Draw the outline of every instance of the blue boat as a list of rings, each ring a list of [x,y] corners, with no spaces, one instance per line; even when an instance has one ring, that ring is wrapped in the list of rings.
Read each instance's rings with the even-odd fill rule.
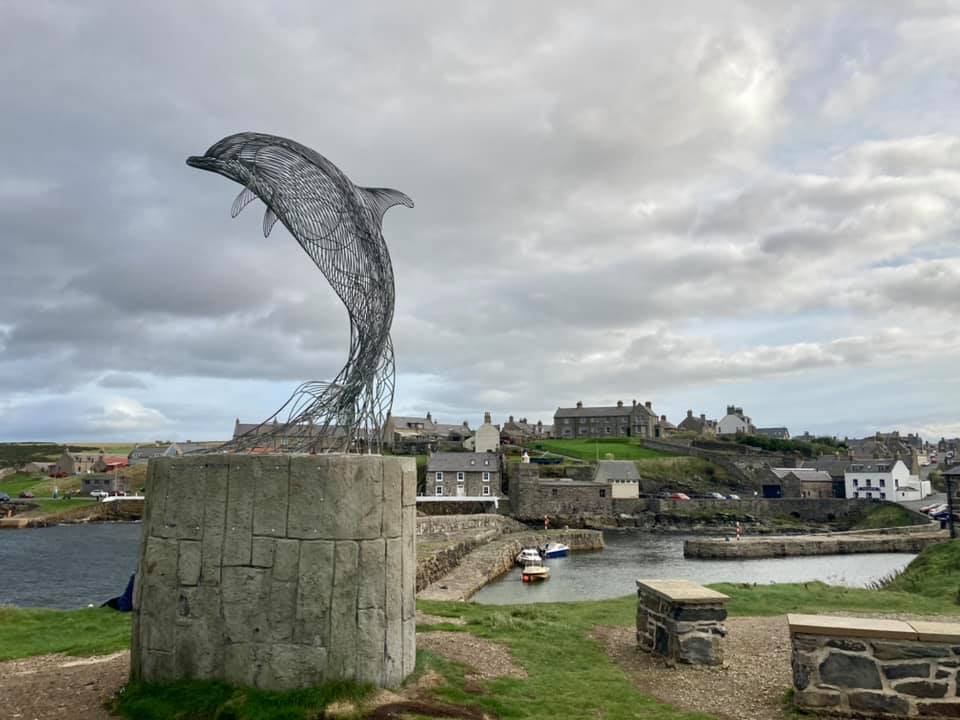
[[[543,551],[543,557],[548,559],[551,558],[566,557],[569,553],[569,547],[563,543],[551,542],[546,545]]]

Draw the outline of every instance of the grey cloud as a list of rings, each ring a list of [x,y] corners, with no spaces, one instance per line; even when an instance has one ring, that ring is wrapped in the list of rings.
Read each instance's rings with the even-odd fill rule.
[[[141,379],[135,375],[124,373],[112,372],[105,375],[98,380],[97,384],[102,387],[112,389],[143,389],[147,388],[147,384]]]

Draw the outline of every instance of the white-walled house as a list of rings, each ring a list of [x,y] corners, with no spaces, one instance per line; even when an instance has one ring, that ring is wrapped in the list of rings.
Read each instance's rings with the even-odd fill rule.
[[[900,460],[882,459],[854,460],[846,470],[844,474],[847,498],[859,498],[901,501],[920,500],[932,493],[930,481],[922,481],[917,475],[911,475],[908,467]]]
[[[596,482],[610,483],[612,491],[611,496],[615,499],[632,499],[639,498],[640,478],[635,464],[631,461],[602,460],[598,462],[594,478]]]
[[[756,430],[750,418],[745,416],[742,408],[734,406],[727,406],[727,411],[725,416],[718,422],[717,435],[736,435],[737,433],[748,434],[753,434]]]

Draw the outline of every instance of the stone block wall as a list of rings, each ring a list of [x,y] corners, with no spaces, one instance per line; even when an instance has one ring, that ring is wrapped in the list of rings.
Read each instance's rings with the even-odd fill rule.
[[[413,669],[415,660],[416,470],[413,458],[348,455],[211,455],[151,460],[148,470],[147,497],[134,602],[131,674],[135,679],[161,683],[184,678],[218,679],[265,689],[303,688],[330,680],[348,679],[389,687],[398,685]]]
[[[796,706],[801,708],[854,717],[960,717],[960,689],[957,682],[957,669],[960,664],[960,624],[931,623],[808,615],[788,615],[792,644],[792,664]]]
[[[686,580],[637,580],[638,600],[636,621],[638,646],[641,650],[666,657],[669,661],[690,664],[719,665],[723,663],[721,640],[727,634],[723,622],[727,616],[725,605],[729,597]]]

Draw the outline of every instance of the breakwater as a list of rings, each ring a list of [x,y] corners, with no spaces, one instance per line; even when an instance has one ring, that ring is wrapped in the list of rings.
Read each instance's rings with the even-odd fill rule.
[[[689,539],[684,542],[684,557],[702,559],[746,559],[865,553],[918,553],[928,546],[947,540],[949,536],[946,531],[911,528],[864,532],[830,533],[801,536],[790,536],[732,539],[704,538]]]
[[[29,511],[25,513],[0,519],[0,529],[16,529],[46,527],[63,524],[109,521],[130,521],[139,520],[143,517],[144,500],[120,500],[106,503],[89,503],[42,513]]]
[[[514,565],[516,555],[525,547],[541,546],[551,541],[565,543],[574,551],[602,549],[604,545],[602,532],[594,530],[554,530],[550,531],[510,533],[476,548],[462,559],[459,564],[448,573],[418,593],[418,598],[434,600],[462,601],[467,599],[490,581],[509,571]]]

